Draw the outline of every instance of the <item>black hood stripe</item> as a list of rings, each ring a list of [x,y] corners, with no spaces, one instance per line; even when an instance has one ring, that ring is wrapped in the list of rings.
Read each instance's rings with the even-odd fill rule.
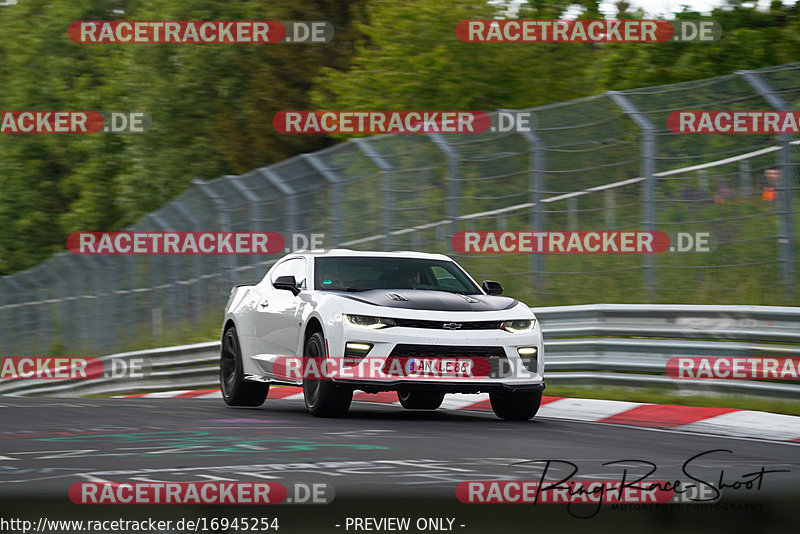
[[[366,304],[387,308],[431,311],[476,312],[501,311],[510,309],[519,304],[517,300],[507,297],[480,295],[470,295],[471,299],[477,302],[471,302],[457,294],[435,291],[413,290],[392,290],[407,300],[394,300],[383,290],[373,290],[355,294],[335,291],[338,296]]]

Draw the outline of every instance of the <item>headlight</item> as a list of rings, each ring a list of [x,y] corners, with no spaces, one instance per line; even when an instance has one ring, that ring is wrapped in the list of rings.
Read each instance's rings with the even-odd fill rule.
[[[511,333],[524,333],[529,332],[533,330],[535,325],[535,319],[526,319],[524,320],[519,320],[505,321],[501,323],[501,329],[505,330]]]
[[[344,319],[351,325],[371,329],[379,329],[392,326],[395,326],[395,322],[391,319],[381,318],[368,316],[347,314],[343,314]]]

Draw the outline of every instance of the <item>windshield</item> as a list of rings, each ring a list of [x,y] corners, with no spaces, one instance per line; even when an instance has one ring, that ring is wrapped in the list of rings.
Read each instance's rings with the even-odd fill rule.
[[[315,290],[362,291],[381,289],[399,290],[404,289],[435,290],[464,294],[482,294],[480,290],[454,262],[444,260],[379,257],[327,257],[315,259]]]

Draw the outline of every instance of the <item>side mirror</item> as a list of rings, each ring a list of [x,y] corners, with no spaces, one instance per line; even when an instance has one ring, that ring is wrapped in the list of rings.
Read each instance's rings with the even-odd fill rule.
[[[290,275],[286,276],[280,276],[273,282],[273,286],[277,289],[291,291],[295,296],[299,294],[300,290],[296,286],[296,281],[294,275]]]
[[[504,290],[502,285],[498,282],[489,280],[487,280],[482,283],[482,290],[489,295],[498,295],[502,294]]]

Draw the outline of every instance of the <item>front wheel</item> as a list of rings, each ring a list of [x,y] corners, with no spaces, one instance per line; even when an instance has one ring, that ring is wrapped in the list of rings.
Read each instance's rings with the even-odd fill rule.
[[[398,398],[402,406],[407,409],[436,410],[441,406],[444,398],[444,393],[420,391],[398,391]]]
[[[493,412],[501,419],[510,420],[528,420],[534,417],[538,411],[542,398],[542,391],[502,391],[490,393],[490,401]]]
[[[235,326],[231,326],[223,333],[220,360],[220,384],[224,401],[230,406],[261,406],[266,399],[269,389],[269,384],[245,381],[243,377],[243,365],[241,351]]]
[[[341,388],[330,380],[321,377],[303,378],[303,390],[306,407],[308,412],[317,417],[338,417],[347,413],[352,402],[353,390]],[[304,354],[306,358],[314,358],[320,361],[326,357],[324,337],[320,331],[310,337],[306,344]]]

